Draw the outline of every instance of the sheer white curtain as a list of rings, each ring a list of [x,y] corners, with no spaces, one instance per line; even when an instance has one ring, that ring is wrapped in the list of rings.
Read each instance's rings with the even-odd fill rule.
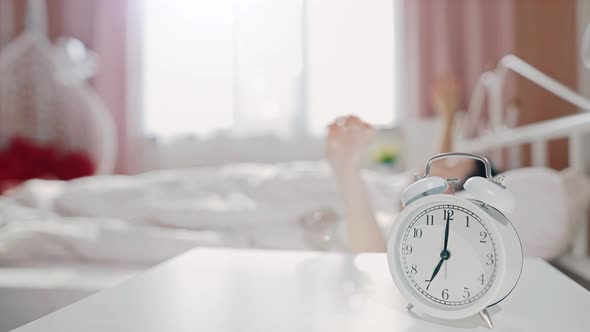
[[[394,119],[395,89],[393,4],[391,0],[169,0],[145,0],[143,10],[142,49],[142,96],[144,127],[147,134],[162,137],[185,135],[211,136],[220,133],[241,136],[272,136],[287,137],[312,136],[320,134],[329,120],[341,114],[358,114],[379,125],[390,124]]]

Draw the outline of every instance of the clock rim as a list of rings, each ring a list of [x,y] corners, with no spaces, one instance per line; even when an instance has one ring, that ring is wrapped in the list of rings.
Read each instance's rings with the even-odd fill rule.
[[[402,210],[396,219],[388,235],[387,248],[387,255],[389,270],[397,287],[407,300],[417,309],[435,317],[447,319],[460,319],[474,315],[495,303],[497,298],[501,296],[499,293],[505,280],[507,259],[505,240],[500,234],[501,232],[495,223],[494,219],[478,205],[465,198],[443,194],[435,194],[416,200]],[[402,224],[409,222],[408,216],[421,211],[420,207],[434,203],[443,204],[455,204],[468,209],[477,214],[494,233],[497,255],[501,256],[496,268],[495,280],[488,291],[480,298],[474,302],[456,307],[439,305],[435,303],[429,304],[417,294],[417,292],[404,278],[401,262],[401,256],[398,252],[396,244],[400,241],[403,234]]]
[[[504,244],[512,245],[510,259],[507,257],[507,266],[511,264],[511,268],[507,267],[504,282],[504,286],[497,300],[489,306],[495,305],[501,302],[512,293],[519,281],[522,275],[524,257],[524,253],[520,237],[514,226],[503,212],[490,205],[486,205],[486,210],[491,210],[498,214],[498,218],[496,218],[501,224],[505,221],[508,231],[503,231],[504,235],[502,235],[512,237],[512,243],[504,238]],[[484,203],[482,201],[469,198],[468,200],[475,203],[476,205]],[[521,255],[515,255],[514,253],[517,253]]]

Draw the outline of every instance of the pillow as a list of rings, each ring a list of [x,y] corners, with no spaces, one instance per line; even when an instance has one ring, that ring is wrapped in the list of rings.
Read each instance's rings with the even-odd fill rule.
[[[589,181],[587,177],[571,171],[563,173],[552,169],[539,167],[533,167],[507,171],[503,174],[505,179],[502,183],[513,192],[516,200],[516,209],[512,214],[508,215],[519,235],[522,242],[525,256],[540,257],[549,261],[564,253],[573,242],[577,227],[584,218],[587,205],[590,198]]]
[[[581,221],[585,219],[586,209],[590,200],[590,181],[585,175],[581,175],[571,171],[560,172],[552,169],[540,167],[514,169],[503,173],[504,179],[503,184],[514,194],[516,207],[513,213],[506,215],[517,231],[523,246],[524,255],[528,257],[540,257],[547,260],[551,260],[564,253],[573,243],[577,228]],[[459,196],[469,197],[470,195],[463,191],[458,193]]]
[[[588,209],[590,206],[590,178],[584,174],[572,169],[567,169],[560,172],[562,176],[568,196],[568,207],[569,219],[572,225],[571,229],[572,233],[572,238],[576,238],[579,230],[579,226],[588,222]]]

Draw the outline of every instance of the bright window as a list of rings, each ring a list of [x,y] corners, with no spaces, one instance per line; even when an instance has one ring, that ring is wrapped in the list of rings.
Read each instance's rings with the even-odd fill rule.
[[[355,113],[377,125],[390,125],[395,118],[394,17],[392,1],[388,0],[186,0],[146,0],[144,4],[142,38],[142,62],[144,121],[145,133],[161,137],[171,137],[191,134],[205,136],[221,132],[238,135],[275,135],[288,137],[321,134],[326,124],[336,116]]]

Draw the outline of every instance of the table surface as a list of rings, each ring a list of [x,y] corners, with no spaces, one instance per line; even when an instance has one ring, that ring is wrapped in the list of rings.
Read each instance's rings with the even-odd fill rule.
[[[393,283],[388,271],[385,254],[370,254],[354,255],[302,252],[195,249],[122,283],[15,330],[20,332],[45,331],[85,331],[90,332],[117,331],[166,332],[179,331],[383,331],[486,331],[478,317],[451,321],[444,321],[406,311],[406,302]],[[521,280],[511,295],[498,305],[489,309],[497,331],[590,331],[590,293],[540,259],[526,259]]]

